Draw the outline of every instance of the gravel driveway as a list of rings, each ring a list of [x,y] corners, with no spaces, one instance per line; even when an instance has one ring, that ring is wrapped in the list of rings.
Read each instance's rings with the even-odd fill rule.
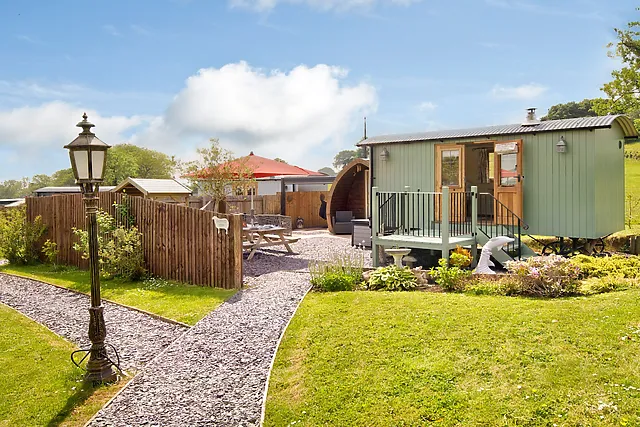
[[[265,388],[271,363],[280,337],[299,303],[310,287],[307,265],[309,260],[325,258],[339,251],[348,250],[350,240],[326,235],[311,235],[304,236],[293,248],[296,253],[291,255],[278,251],[259,251],[253,259],[244,263],[246,288],[220,306],[168,347],[166,351],[147,365],[143,371],[110,404],[99,412],[93,422],[93,426],[126,426],[130,425],[169,426],[259,426]]]
[[[29,279],[12,276],[0,273],[0,302],[17,310],[82,348],[89,347],[88,330],[90,300],[88,296]],[[148,315],[107,302],[103,302],[105,321],[107,325],[107,343],[113,344],[120,354],[122,370],[137,371],[188,329],[183,326],[159,320]]]

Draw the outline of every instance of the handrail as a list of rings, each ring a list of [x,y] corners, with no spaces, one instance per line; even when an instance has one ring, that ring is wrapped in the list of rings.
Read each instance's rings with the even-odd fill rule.
[[[508,207],[505,205],[492,194],[490,193],[477,193],[480,195],[487,195],[491,197],[494,201],[500,205],[509,213],[521,221],[522,227],[522,229],[527,230],[529,229],[529,225],[524,222],[522,218],[521,218],[516,214]]]
[[[522,229],[526,230],[530,227],[507,206],[490,193],[479,193],[479,198],[486,197],[489,203],[479,202],[479,206],[485,208],[491,205],[492,215],[490,220],[480,217],[478,219],[477,228],[490,238],[500,235],[506,235],[514,238],[514,242],[508,244],[502,249],[513,258],[522,259]],[[495,227],[495,233],[493,232]]]

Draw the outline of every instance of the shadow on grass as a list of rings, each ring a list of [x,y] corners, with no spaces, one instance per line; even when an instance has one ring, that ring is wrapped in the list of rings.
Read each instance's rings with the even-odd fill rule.
[[[52,420],[48,422],[47,427],[56,427],[61,425],[69,416],[73,411],[75,409],[83,404],[94,394],[96,390],[103,386],[94,386],[91,381],[84,380],[74,394],[68,398],[65,405]]]

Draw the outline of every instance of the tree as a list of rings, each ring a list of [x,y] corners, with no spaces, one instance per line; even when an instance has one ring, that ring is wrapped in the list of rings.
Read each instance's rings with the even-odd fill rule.
[[[317,171],[326,175],[331,176],[336,176],[337,174],[334,169],[333,169],[329,167],[324,167],[320,169]]]
[[[71,186],[75,185],[75,179],[72,168],[67,168],[69,169],[64,169],[56,171],[51,177],[51,182],[52,180],[51,186]]]
[[[617,36],[618,41],[609,45],[610,50],[608,56],[621,60],[623,67],[619,70],[615,70],[611,73],[613,78],[611,82],[604,84],[601,89],[609,98],[596,100],[594,104],[594,111],[600,115],[625,113],[629,115],[634,121],[636,128],[640,128],[640,91],[640,21],[633,21],[628,23],[625,29],[614,29]]]
[[[18,198],[24,196],[29,183],[25,177],[21,180],[7,180],[0,183],[0,199],[9,199]]]
[[[286,161],[278,157],[277,156],[274,160],[281,163],[288,164]]]
[[[598,115],[593,109],[593,105],[594,99],[584,99],[583,101],[577,102],[572,101],[567,103],[555,105],[549,108],[547,115],[541,118],[542,121],[586,117],[593,117]]]
[[[119,144],[110,149],[107,156],[107,162],[104,185],[117,185],[125,179],[129,177],[138,178],[145,178],[166,179],[172,177],[177,167],[177,163],[176,159],[165,154],[157,151],[129,144]]]
[[[234,158],[232,152],[221,147],[218,138],[210,138],[210,147],[196,149],[200,159],[184,164],[184,170],[185,176],[191,184],[192,188],[198,188],[202,194],[211,198],[214,212],[218,211],[219,203],[225,200],[228,192],[233,186],[244,185],[248,185],[253,179],[253,171],[247,166],[247,158]]]
[[[343,150],[336,154],[334,158],[333,166],[339,171],[352,161],[357,158],[367,158],[367,147],[363,147],[359,147],[355,150]]]
[[[107,154],[107,163],[104,175],[103,185],[107,186],[109,185],[113,186],[117,185],[128,177],[137,177],[139,166],[136,158],[135,158],[125,151],[116,149],[119,147],[116,144]]]

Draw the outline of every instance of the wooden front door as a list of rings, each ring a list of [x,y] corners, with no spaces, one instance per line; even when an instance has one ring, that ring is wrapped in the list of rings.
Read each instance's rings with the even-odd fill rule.
[[[507,141],[495,142],[494,149],[494,157],[495,161],[494,174],[494,197],[501,203],[496,203],[494,211],[495,214],[494,219],[497,224],[504,224],[513,223],[513,218],[504,207],[508,208],[512,212],[520,218],[523,218],[523,145],[522,140]]]
[[[435,150],[435,169],[436,173],[435,180],[435,192],[442,192],[442,187],[448,186],[450,191],[450,220],[453,222],[462,222],[466,220],[465,176],[465,145],[444,144],[446,145],[436,145]],[[436,203],[436,209],[435,216],[437,221],[441,219],[441,210],[440,205]]]

